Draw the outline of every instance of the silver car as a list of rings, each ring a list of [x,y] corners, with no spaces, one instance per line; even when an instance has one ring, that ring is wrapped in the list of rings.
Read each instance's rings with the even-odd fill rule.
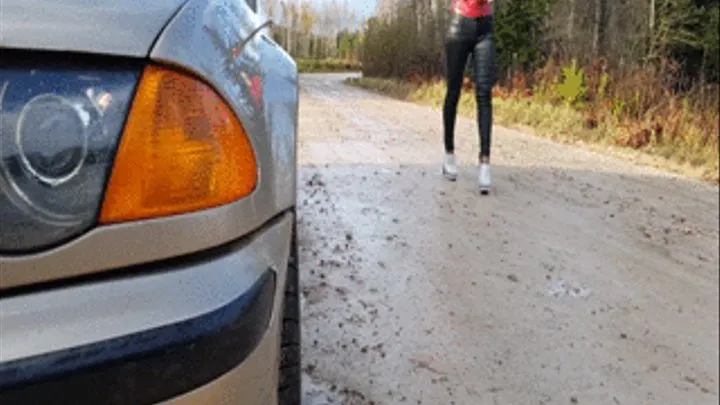
[[[94,405],[193,404],[291,405],[300,403],[300,336],[295,225],[298,101],[298,75],[295,61],[271,39],[270,22],[256,0],[4,0],[0,2],[0,404],[90,404]]]

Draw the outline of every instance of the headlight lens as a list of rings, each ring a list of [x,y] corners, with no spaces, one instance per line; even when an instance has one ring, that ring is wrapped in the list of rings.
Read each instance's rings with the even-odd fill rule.
[[[104,71],[69,68],[51,68],[37,69],[0,67],[0,252],[16,253],[46,247],[82,233],[96,223],[105,187],[131,98],[139,77],[139,71],[118,70]]]

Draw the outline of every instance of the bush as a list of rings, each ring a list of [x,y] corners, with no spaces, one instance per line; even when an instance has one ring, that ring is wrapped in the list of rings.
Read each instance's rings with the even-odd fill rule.
[[[299,71],[303,73],[311,73],[313,72],[318,73],[323,72],[327,73],[340,72],[361,71],[362,67],[359,62],[350,60],[334,59],[324,59],[320,60],[312,59],[304,59],[300,58],[296,60],[297,62]]]
[[[570,66],[563,68],[563,76],[562,80],[557,87],[557,91],[567,105],[578,108],[584,107],[588,90],[586,86],[584,71],[577,66],[576,60],[573,60]]]
[[[609,73],[603,61],[597,61],[589,66],[580,66],[575,60],[565,64],[551,59],[545,66],[528,76],[519,71],[509,82],[509,86],[496,88],[493,93],[496,98],[497,123],[503,125],[527,125],[536,129],[538,133],[556,140],[572,141],[577,140],[639,150],[646,154],[662,157],[690,168],[692,173],[702,172],[703,178],[717,182],[720,175],[718,151],[720,131],[719,90],[718,85],[705,85],[690,92],[680,93],[674,90],[678,80],[675,65],[665,62],[623,75]],[[441,79],[423,79],[419,76],[412,76],[410,80],[385,80],[368,78],[352,81],[355,84],[403,99],[422,102],[437,107],[442,106],[446,83]],[[465,89],[460,104],[460,110],[473,117],[475,113],[471,82]]]

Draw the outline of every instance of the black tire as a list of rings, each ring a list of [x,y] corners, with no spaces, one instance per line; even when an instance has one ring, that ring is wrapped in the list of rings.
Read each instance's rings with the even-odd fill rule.
[[[299,284],[298,258],[296,232],[296,226],[293,224],[293,230],[287,272],[284,297],[280,352],[280,362],[278,396],[280,405],[300,405],[302,396],[301,375],[301,337],[300,314]]]

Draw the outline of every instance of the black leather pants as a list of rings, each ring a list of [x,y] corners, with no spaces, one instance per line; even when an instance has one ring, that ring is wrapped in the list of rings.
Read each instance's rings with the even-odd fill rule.
[[[496,71],[495,60],[496,48],[493,17],[469,18],[453,13],[446,39],[447,89],[443,114],[445,152],[454,152],[454,134],[458,102],[461,94],[464,70],[467,62],[468,56],[472,55],[477,105],[477,117],[480,142],[480,157],[490,157],[492,121],[493,117],[492,104],[492,89],[496,80]]]

